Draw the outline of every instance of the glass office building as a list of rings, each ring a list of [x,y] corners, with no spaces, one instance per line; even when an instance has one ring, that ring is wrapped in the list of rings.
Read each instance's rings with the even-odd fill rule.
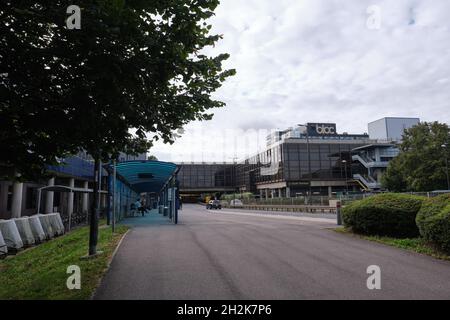
[[[360,186],[353,178],[352,150],[373,142],[367,134],[359,134],[337,133],[336,124],[330,123],[309,123],[305,125],[274,133],[267,140],[267,149],[263,152],[252,157],[236,165],[236,187],[241,191],[252,192],[263,198],[278,197],[291,197],[299,195],[315,194],[330,195],[336,192],[351,190],[359,190]]]
[[[255,155],[235,164],[183,164],[179,173],[180,185],[181,190],[198,190],[224,192],[230,191],[251,192],[263,198],[304,196],[309,194],[318,195],[332,195],[338,192],[369,190],[376,190],[381,188],[380,179],[390,160],[398,154],[397,137],[383,137],[381,141],[377,135],[338,133],[336,123],[309,123],[273,133],[266,138],[267,147],[265,151]],[[412,126],[420,120],[412,118],[401,118],[403,130]],[[391,142],[386,144],[386,138]],[[374,123],[385,121],[382,119]]]
[[[236,187],[235,176],[235,164],[225,163],[177,163],[179,170],[177,176],[181,195],[184,201],[195,201],[204,193],[215,194],[219,194],[236,191]]]
[[[238,191],[243,192],[251,192],[262,197],[289,197],[299,195],[305,195],[311,192],[315,194],[329,194],[359,186],[356,182],[352,180],[352,160],[351,151],[355,148],[367,145],[370,141],[368,134],[337,134],[336,124],[325,124],[307,123],[307,130],[303,130],[299,127],[277,132],[267,139],[267,147],[265,151],[236,164],[179,163],[178,177],[181,193],[186,194],[197,195],[202,192],[210,192],[221,193]]]

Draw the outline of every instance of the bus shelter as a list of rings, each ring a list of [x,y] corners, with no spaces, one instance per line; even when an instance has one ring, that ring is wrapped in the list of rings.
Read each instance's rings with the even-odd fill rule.
[[[160,214],[168,217],[173,223],[178,224],[179,195],[177,177],[177,167],[174,163],[148,160],[148,161],[137,160],[109,164],[105,167],[109,174],[109,191],[109,216],[114,225],[116,221],[125,217],[131,206],[138,198],[142,198],[149,194],[155,195],[157,200],[157,209]]]

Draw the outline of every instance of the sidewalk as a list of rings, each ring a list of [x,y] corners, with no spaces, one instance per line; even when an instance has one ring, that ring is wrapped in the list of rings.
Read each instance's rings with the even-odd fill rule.
[[[146,213],[144,217],[143,218],[140,214],[139,216],[126,218],[119,222],[119,224],[130,225],[128,226],[135,227],[153,225],[169,225],[173,224],[168,217],[158,213],[158,210],[154,209],[150,211],[147,211],[150,213]]]
[[[138,225],[127,234],[93,299],[195,299],[199,300],[222,299],[448,299],[450,295],[450,263],[422,255],[333,232],[323,227],[335,223],[312,222],[297,218],[269,218],[263,215],[233,214],[217,211],[211,211],[196,205],[185,205],[180,216],[180,224],[174,225],[158,215],[150,215],[143,218],[133,218],[126,222]],[[382,290],[369,290],[367,286],[367,267],[375,264],[381,268]]]

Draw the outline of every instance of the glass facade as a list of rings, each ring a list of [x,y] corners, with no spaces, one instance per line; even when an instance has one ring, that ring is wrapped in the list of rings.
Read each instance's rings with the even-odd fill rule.
[[[202,190],[228,187],[235,190],[264,194],[268,191],[273,194],[276,189],[278,195],[286,195],[308,191],[321,193],[348,188],[349,183],[353,183],[353,173],[356,168],[353,164],[352,155],[352,150],[374,142],[370,140],[368,134],[338,134],[334,123],[309,123],[275,133],[267,137],[267,150],[236,164],[187,164],[181,165],[178,175],[181,189]]]
[[[346,179],[345,175],[347,172],[347,178],[351,178],[351,158],[350,153],[353,148],[361,146],[357,144],[330,144],[326,143],[316,144],[312,142],[309,147],[310,149],[310,162],[308,156],[308,148],[307,144],[294,144],[292,143],[284,145],[284,163],[285,173],[284,177],[286,181],[310,180],[331,180]]]
[[[344,140],[337,142],[330,142],[312,139],[309,144],[309,156],[308,152],[308,145],[304,139],[297,139],[286,142],[285,141],[269,148],[265,151],[237,164],[179,164],[178,178],[181,190],[214,190],[237,189],[256,193],[259,185],[284,182],[287,186],[296,186],[296,189],[308,186],[310,181],[345,181],[351,179],[353,174],[353,169],[351,157],[351,150],[364,145],[366,140],[348,142]]]
[[[78,156],[73,156],[62,160],[62,164],[57,166],[48,166],[48,170],[53,172],[57,174],[69,175],[71,176],[83,178],[91,180],[92,178],[94,166],[93,162],[85,159]]]
[[[197,164],[177,164],[179,170],[177,177],[180,185],[180,189],[201,190],[212,190],[229,189],[235,187],[235,164],[209,164],[205,163]]]
[[[237,187],[247,191],[255,192],[256,188],[256,184],[263,182],[276,182],[283,181],[284,177],[284,167],[283,144],[269,148],[263,152],[248,159],[243,162],[236,165],[236,181]]]
[[[346,143],[319,143],[311,141],[309,145],[309,157],[307,143],[282,143],[267,150],[238,164],[236,170],[236,179],[237,187],[246,190],[255,192],[257,184],[264,184],[282,182],[288,183],[293,182],[315,180],[319,181],[340,180],[350,179],[352,175],[351,158],[351,150],[364,144],[363,142],[350,144]]]

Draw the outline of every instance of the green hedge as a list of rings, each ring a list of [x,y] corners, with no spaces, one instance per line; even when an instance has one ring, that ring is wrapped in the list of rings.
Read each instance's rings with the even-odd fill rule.
[[[447,194],[426,200],[418,214],[416,220],[418,227],[423,238],[434,243],[446,251],[450,252],[450,194]]]
[[[419,231],[415,222],[416,216],[425,198],[411,195],[403,194],[386,193],[373,196],[354,202],[343,208],[342,213],[343,220],[346,227],[350,227],[355,232],[370,235],[390,236],[399,238],[414,237],[419,235]]]

